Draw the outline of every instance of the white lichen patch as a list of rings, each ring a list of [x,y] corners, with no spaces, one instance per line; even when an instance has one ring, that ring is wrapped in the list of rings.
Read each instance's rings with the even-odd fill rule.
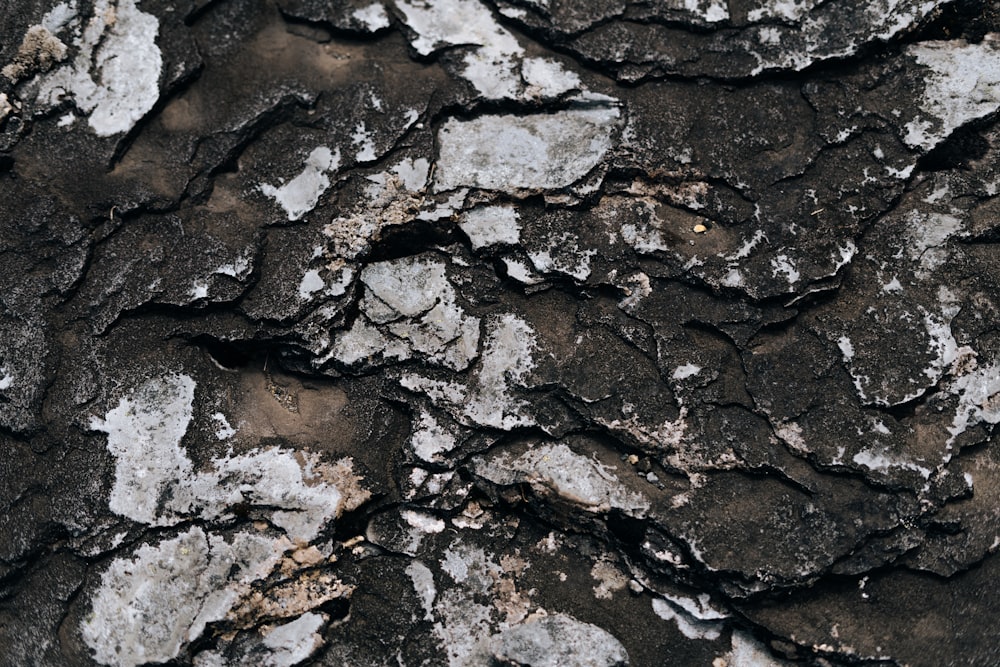
[[[425,187],[429,174],[430,164],[426,158],[420,158],[414,159],[406,158],[390,168],[389,173],[397,179],[398,179],[403,188],[411,192],[417,192]]]
[[[377,156],[375,150],[374,137],[371,132],[367,130],[366,125],[363,121],[358,123],[352,136],[352,142],[357,149],[355,159],[359,162],[369,162],[376,159]]]
[[[606,667],[629,664],[629,659],[626,649],[613,635],[598,626],[583,622],[564,614],[534,615],[522,623],[500,633],[491,640],[490,647],[493,658],[501,664],[531,665],[535,667]]]
[[[324,558],[324,554],[308,543],[343,511],[353,509],[368,498],[347,458],[331,465],[312,453],[274,448],[257,449],[212,459],[209,467],[197,470],[180,444],[192,420],[195,382],[187,375],[171,375],[147,381],[100,419],[91,419],[91,427],[108,435],[108,448],[115,460],[115,480],[109,501],[112,512],[151,526],[171,526],[194,518],[207,525],[234,520],[233,506],[253,506],[281,533],[240,530],[225,538],[198,526],[155,545],[141,545],[131,557],[112,560],[92,598],[92,611],[80,625],[84,639],[102,664],[128,666],[173,660],[183,646],[197,639],[208,624],[230,616],[240,619],[301,617],[298,621],[264,631],[263,648],[256,664],[293,665],[308,657],[319,646],[317,633],[326,616],[306,613],[351,590],[328,575],[293,578],[266,596],[250,591],[253,582],[266,577],[280,564],[285,577]],[[222,413],[212,414],[219,440],[236,434]]]
[[[416,456],[425,462],[440,462],[442,459],[441,455],[450,452],[458,445],[454,434],[442,427],[434,417],[427,413],[422,413],[415,423],[409,442],[411,448]]]
[[[568,186],[582,178],[598,165],[612,144],[612,134],[618,124],[620,114],[617,105],[594,103],[548,114],[537,114],[525,116],[507,115],[488,115],[470,120],[451,119],[445,122],[437,135],[440,148],[435,187],[437,191],[468,187],[496,190],[527,189],[550,189]]]
[[[661,593],[662,597],[667,601],[677,607],[696,620],[709,622],[714,621],[720,621],[729,617],[729,615],[718,609],[712,604],[709,593],[701,593],[695,598],[675,594]]]
[[[508,258],[503,258],[503,263],[507,273],[508,277],[523,284],[532,285],[542,282],[543,278],[533,271],[533,269],[525,262],[516,259]]]
[[[719,638],[724,625],[720,621],[712,620],[703,620],[696,617],[689,610],[674,602],[661,598],[653,598],[652,603],[653,610],[662,620],[673,621],[684,636],[690,639],[714,640]]]
[[[576,73],[565,69],[558,62],[544,58],[528,58],[523,61],[521,73],[524,81],[528,86],[528,94],[533,97],[550,98],[581,87],[581,81]]]
[[[865,449],[854,455],[852,460],[857,464],[865,467],[874,472],[886,474],[898,469],[909,470],[916,472],[925,479],[929,478],[932,470],[927,467],[888,452],[874,449]]]
[[[791,287],[800,280],[800,272],[797,270],[793,260],[786,255],[781,254],[771,260],[772,272],[772,277],[783,276]]]
[[[884,309],[869,309],[868,317],[883,326],[897,329],[881,338],[871,339],[855,328],[858,337],[854,338],[846,334],[839,337],[837,343],[859,397],[867,404],[887,406],[902,404],[922,396],[939,382],[958,358],[973,351],[967,346],[960,346],[951,329],[951,323],[959,311],[955,296],[946,290],[939,297],[941,309],[939,313],[929,312],[922,306],[907,308],[895,301],[889,301]],[[914,363],[912,372],[885,364],[881,357],[889,335],[914,347],[909,353],[922,356],[924,361]],[[926,352],[916,351],[925,346]]]
[[[433,574],[429,568],[423,563],[418,560],[414,560],[407,566],[406,571],[411,580],[412,584],[424,610],[424,619],[428,621],[433,621],[434,603],[437,593]]]
[[[63,2],[56,5],[45,15],[40,25],[51,33],[56,34],[69,25],[75,24],[78,17],[78,13],[77,0],[68,0],[67,2]]]
[[[726,275],[721,278],[720,283],[722,286],[734,288],[739,288],[745,286],[745,281],[743,277],[742,272],[735,268],[731,268],[727,271]]]
[[[368,31],[375,32],[390,27],[391,24],[387,13],[384,6],[379,3],[373,3],[367,6],[358,8],[353,11],[351,16],[364,26]]]
[[[523,49],[511,33],[498,24],[487,7],[474,0],[448,0],[430,3],[402,0],[396,4],[404,15],[405,23],[417,34],[410,42],[421,55],[428,55],[441,48],[449,46],[470,45],[478,47],[465,56],[462,76],[475,86],[486,98],[497,99],[517,96],[520,86],[517,65]]]
[[[102,575],[100,586],[91,601],[91,611],[81,624],[81,635],[99,663],[121,667],[131,667],[142,664],[166,662],[177,656],[183,646],[199,637],[207,624],[223,619],[236,600],[247,593],[252,582],[266,576],[279,561],[282,551],[290,545],[262,535],[238,532],[228,541],[220,536],[207,534],[201,527],[195,527],[155,545],[142,545],[131,558],[116,558]]]
[[[449,471],[432,474],[423,468],[415,467],[404,481],[404,495],[407,500],[412,500],[419,495],[436,495],[442,493],[455,476],[455,471]]]
[[[323,145],[314,149],[306,159],[302,172],[283,185],[275,186],[268,184],[259,185],[261,192],[272,199],[284,209],[290,222],[300,219],[315,208],[320,198],[332,184],[328,174],[336,170],[340,163],[340,149],[332,151]]]
[[[445,264],[436,260],[418,256],[370,264],[363,270],[360,277],[366,289],[359,306],[367,321],[358,318],[350,331],[338,338],[334,347],[334,357],[344,363],[353,363],[376,354],[404,359],[416,353],[433,362],[455,370],[465,370],[478,351],[480,322],[478,318],[467,316],[457,302],[457,295],[447,276]]]
[[[626,243],[638,252],[644,254],[651,254],[660,251],[665,251],[670,250],[661,231],[653,227],[646,225],[634,225],[629,223],[622,226],[621,230],[622,238]]]
[[[157,505],[167,486],[191,472],[191,463],[179,445],[191,420],[195,383],[189,376],[174,375],[146,382],[128,399],[122,399],[118,406],[107,413],[105,419],[91,418],[90,428],[108,434],[108,449],[116,461],[116,475],[110,498],[110,508],[115,513],[145,524],[154,524],[157,520]]]
[[[731,650],[725,655],[726,667],[784,667],[782,663],[773,658],[764,646],[751,635],[741,630],[734,629],[731,636]]]
[[[403,375],[399,381],[403,388],[425,394],[437,405],[448,410],[458,423],[492,427],[506,430],[535,424],[534,419],[526,412],[527,402],[512,395],[512,387],[523,386],[535,364],[532,354],[536,347],[534,332],[526,322],[511,313],[490,318],[478,372],[466,382],[436,380],[414,373]]]
[[[760,53],[751,53],[759,63],[749,74],[754,75],[769,69],[784,69],[801,70],[820,60],[850,56],[865,44],[875,40],[888,40],[899,33],[911,28],[945,2],[941,0],[873,0],[857,7],[864,14],[855,18],[844,16],[844,6],[811,0],[763,0],[747,14],[751,21],[763,21],[756,28],[758,43],[771,46]]]
[[[515,207],[507,205],[489,205],[476,207],[463,213],[459,225],[463,232],[468,236],[474,250],[500,244],[516,244],[520,242],[520,232],[519,215]]]
[[[189,292],[189,296],[192,301],[208,298],[208,286],[201,280],[195,282]]]
[[[619,222],[621,213],[618,206],[601,207],[599,214],[611,230],[620,228],[622,240],[637,252],[643,254],[650,254],[669,251],[670,247],[663,232],[663,221],[655,214],[656,202],[644,197],[629,201],[628,206],[636,208],[641,206],[640,221],[635,223],[630,222],[623,224]]]
[[[267,650],[261,664],[265,667],[292,667],[307,659],[324,644],[324,640],[320,633],[328,619],[324,614],[309,612],[290,622],[264,630],[262,644]]]
[[[380,354],[384,359],[407,359],[410,353],[408,346],[400,342],[391,343],[377,328],[370,325],[366,318],[359,316],[349,330],[339,333],[334,342],[332,350],[333,357],[342,363],[352,365],[362,361],[369,360]]]
[[[192,417],[195,382],[186,375],[174,375],[147,381],[102,419],[92,418],[90,428],[108,434],[108,448],[115,460],[115,480],[109,500],[111,511],[146,525],[168,526],[196,516],[211,521],[231,518],[231,507],[243,503],[260,505],[275,524],[285,530],[291,539],[309,541],[326,524],[343,511],[364,502],[369,494],[358,486],[348,459],[332,464],[324,462],[317,455],[274,448],[255,450],[239,455],[229,455],[213,460],[213,469],[198,471],[180,445]]]
[[[857,245],[851,240],[847,240],[843,246],[837,248],[837,252],[832,258],[833,267],[831,272],[824,276],[818,276],[823,278],[835,276],[840,269],[851,263],[857,253]]]
[[[906,133],[903,139],[908,145],[926,150],[930,150],[962,125],[995,112],[1000,106],[1000,36],[990,33],[979,44],[969,44],[961,40],[921,42],[907,47],[904,51],[927,69],[920,106],[922,113],[905,125]]]
[[[775,0],[767,2],[761,2],[753,9],[749,11],[747,18],[751,23],[769,19],[782,19],[786,21],[796,21],[803,17],[818,4],[818,0]]]
[[[440,620],[433,625],[433,633],[440,641],[440,645],[447,658],[448,667],[471,667],[486,664],[486,657],[480,644],[481,638],[490,636],[492,609],[473,600],[470,594],[458,588],[451,588],[441,594],[435,607],[436,615]]]
[[[483,351],[480,369],[474,380],[472,389],[469,393],[463,415],[476,424],[508,430],[515,427],[531,425],[534,420],[524,414],[527,403],[510,395],[510,386],[523,383],[535,365],[532,354],[536,347],[534,332],[528,323],[513,314],[505,314],[491,320]]]
[[[519,483],[528,483],[549,489],[564,499],[578,505],[591,512],[606,512],[616,508],[632,516],[644,516],[650,507],[650,501],[642,495],[626,487],[615,473],[614,469],[603,465],[595,459],[578,454],[562,443],[537,445],[516,456],[504,451],[497,455],[476,459],[474,467],[477,474],[496,484],[507,486]]]
[[[597,599],[612,599],[614,593],[625,589],[630,578],[613,562],[605,557],[597,560],[591,569],[590,574],[593,579],[598,582],[592,589]]]
[[[951,330],[951,321],[958,313],[958,308],[953,305],[944,305],[942,315],[924,312],[924,322],[930,342],[929,349],[933,355],[930,365],[922,371],[930,382],[936,384],[948,369],[959,356],[966,353],[971,353],[971,349],[966,346],[960,347]]]
[[[481,548],[458,541],[447,549],[441,562],[441,569],[450,576],[455,583],[463,584],[467,588],[475,592],[488,592],[504,570]]]
[[[367,289],[361,304],[363,310],[375,323],[386,323],[403,317],[408,318],[420,316],[431,310],[443,299],[454,299],[454,292],[447,278],[445,264],[436,260],[418,257],[405,257],[398,260],[373,263],[365,267],[361,274],[361,279]]]
[[[762,241],[767,241],[767,238],[763,230],[757,229],[750,237],[744,241],[740,248],[725,257],[728,263],[737,263],[744,259],[748,258]]]
[[[593,249],[581,250],[579,246],[579,239],[573,234],[567,232],[557,236],[553,235],[544,239],[542,247],[529,250],[528,256],[537,271],[541,273],[561,273],[580,281],[585,281],[590,275],[591,271],[590,266],[591,258],[598,253]]]
[[[656,423],[651,421],[631,404],[624,403],[621,411],[623,415],[619,418],[597,417],[596,421],[606,427],[616,431],[623,431],[645,445],[659,450],[676,451],[681,445],[685,439],[688,428],[686,407],[681,407],[676,419]]]
[[[214,271],[215,274],[228,276],[238,280],[242,280],[249,276],[253,268],[252,259],[252,251],[246,251],[237,256],[233,262],[221,265]]]
[[[335,464],[324,463],[316,454],[274,448],[256,450],[237,456],[227,456],[214,461],[216,469],[186,478],[173,488],[173,498],[165,505],[165,513],[159,523],[172,522],[184,516],[199,516],[209,520],[231,519],[231,506],[241,503],[266,507],[272,523],[281,528],[294,540],[307,542],[315,538],[320,529],[345,511],[357,506],[368,498],[368,492],[360,489],[347,458]]]
[[[427,513],[411,510],[403,510],[401,515],[405,522],[412,528],[422,533],[429,534],[433,534],[440,533],[445,530],[446,526],[445,522],[439,518]]]
[[[156,43],[159,26],[158,18],[138,9],[136,0],[96,0],[93,15],[73,41],[78,50],[72,62],[41,76],[29,85],[35,92],[35,103],[47,108],[58,106],[65,99],[71,99],[77,108],[88,115],[89,126],[99,136],[106,137],[127,132],[154,106],[159,97],[159,83],[162,67],[162,55]],[[65,24],[75,12],[76,2],[57,6],[46,18],[52,24]]]
[[[448,667],[476,667],[498,661],[545,666],[607,667],[628,663],[627,652],[615,638],[602,629],[562,614],[551,615],[531,601],[535,589],[519,590],[518,578],[531,564],[519,556],[508,554],[498,557],[479,546],[455,538],[444,551],[435,573],[421,560],[412,560],[406,569],[423,613],[423,619],[431,624]]]
[[[425,56],[445,47],[459,45],[473,45],[480,46],[492,44],[497,51],[514,54],[520,51],[520,47],[512,35],[498,24],[485,6],[474,0],[452,0],[436,3],[414,2],[410,0],[403,0],[397,3],[404,16],[406,24],[417,35],[409,41],[417,52]]]
[[[0,367],[0,391],[7,390],[13,385],[14,377],[12,373],[10,373],[6,367]]]
[[[436,620],[432,629],[447,656],[449,667],[470,667],[487,663],[488,659],[482,641],[490,639],[495,627],[506,625],[497,619],[498,611],[495,604],[509,602],[509,597],[520,596],[516,591],[508,591],[506,596],[495,598],[492,607],[476,601],[494,592],[496,585],[502,580],[503,570],[495,561],[494,557],[481,549],[458,541],[446,550],[440,566],[452,581],[446,589],[443,582],[434,611]]]
[[[467,389],[465,385],[453,382],[431,379],[418,374],[405,374],[400,379],[400,385],[407,390],[424,393],[435,403],[452,404],[459,404],[465,400],[467,393]]]
[[[684,9],[708,23],[716,23],[730,19],[727,2],[724,0],[684,0],[683,5]]]
[[[903,292],[903,287],[899,280],[898,276],[894,276],[892,279],[882,285],[881,292],[888,294],[895,294]]]
[[[946,244],[949,239],[963,230],[963,224],[960,219],[952,215],[937,213],[923,213],[914,209],[906,215],[907,229],[910,242],[907,247],[910,258],[917,262],[921,270],[917,272],[918,277],[924,277],[927,272],[938,268],[947,262],[950,254]]]
[[[212,415],[212,419],[216,422],[217,426],[215,432],[216,437],[220,440],[225,440],[230,438],[236,434],[236,429],[232,427],[223,413],[217,412]]]
[[[946,389],[960,399],[951,426],[947,428],[950,434],[947,444],[951,445],[955,439],[969,428],[981,423],[994,424],[1000,423],[1000,363],[995,363],[975,369],[954,379]]]
[[[324,289],[326,285],[318,270],[312,269],[305,272],[301,280],[298,288],[298,292],[300,299],[307,300],[311,298],[315,293]]]
[[[681,380],[689,378],[700,373],[702,369],[700,366],[690,363],[689,363],[676,367],[671,377],[676,380]]]
[[[579,86],[579,78],[554,61],[536,58],[523,59],[524,49],[513,35],[499,24],[486,6],[475,0],[441,0],[437,2],[421,2],[417,0],[401,0],[395,4],[403,14],[404,21],[414,34],[410,41],[414,49],[422,55],[428,55],[440,49],[454,46],[473,47],[464,57],[459,75],[473,85],[480,95],[489,99],[522,99],[554,97]]]

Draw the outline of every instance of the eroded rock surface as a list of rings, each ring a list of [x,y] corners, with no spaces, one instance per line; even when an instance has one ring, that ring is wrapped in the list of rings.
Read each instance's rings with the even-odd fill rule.
[[[996,442],[1000,403],[1000,8],[973,0],[860,2],[365,0],[29,0],[0,11],[0,599],[0,666],[275,665],[777,666],[781,665],[980,666],[1000,663],[994,628],[1000,617],[1000,462]]]

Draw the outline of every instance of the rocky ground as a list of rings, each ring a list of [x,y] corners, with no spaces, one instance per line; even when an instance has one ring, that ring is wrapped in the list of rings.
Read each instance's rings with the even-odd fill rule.
[[[670,0],[3,0],[0,20],[0,665],[553,666],[1000,665],[1000,456],[994,432],[1000,414],[1000,5],[969,0]]]

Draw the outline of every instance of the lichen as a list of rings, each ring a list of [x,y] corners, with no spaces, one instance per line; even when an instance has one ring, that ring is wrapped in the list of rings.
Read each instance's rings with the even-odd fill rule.
[[[488,115],[470,120],[449,119],[441,127],[437,137],[440,146],[435,183],[436,191],[467,187],[506,191],[521,189],[553,189],[571,185],[594,169],[612,145],[612,134],[618,125],[619,111],[614,103],[596,102],[589,105],[548,114],[522,116],[506,115]]]
[[[136,0],[97,0],[94,4],[93,17],[73,41],[78,53],[72,62],[40,77],[32,86],[37,92],[35,98],[36,103],[46,108],[57,107],[64,98],[69,98],[79,110],[87,114],[90,127],[98,136],[109,137],[129,131],[159,100],[159,81],[163,64],[161,52],[156,43],[160,22],[154,15],[139,10]]]

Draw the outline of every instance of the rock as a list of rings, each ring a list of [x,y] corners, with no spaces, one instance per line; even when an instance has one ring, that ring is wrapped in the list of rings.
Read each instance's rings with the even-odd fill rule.
[[[0,15],[0,592],[0,665],[515,665],[994,665],[995,576],[999,539],[996,429],[1000,419],[1000,269],[995,252],[1000,184],[1000,12],[987,2],[759,2],[313,1],[27,0]]]

